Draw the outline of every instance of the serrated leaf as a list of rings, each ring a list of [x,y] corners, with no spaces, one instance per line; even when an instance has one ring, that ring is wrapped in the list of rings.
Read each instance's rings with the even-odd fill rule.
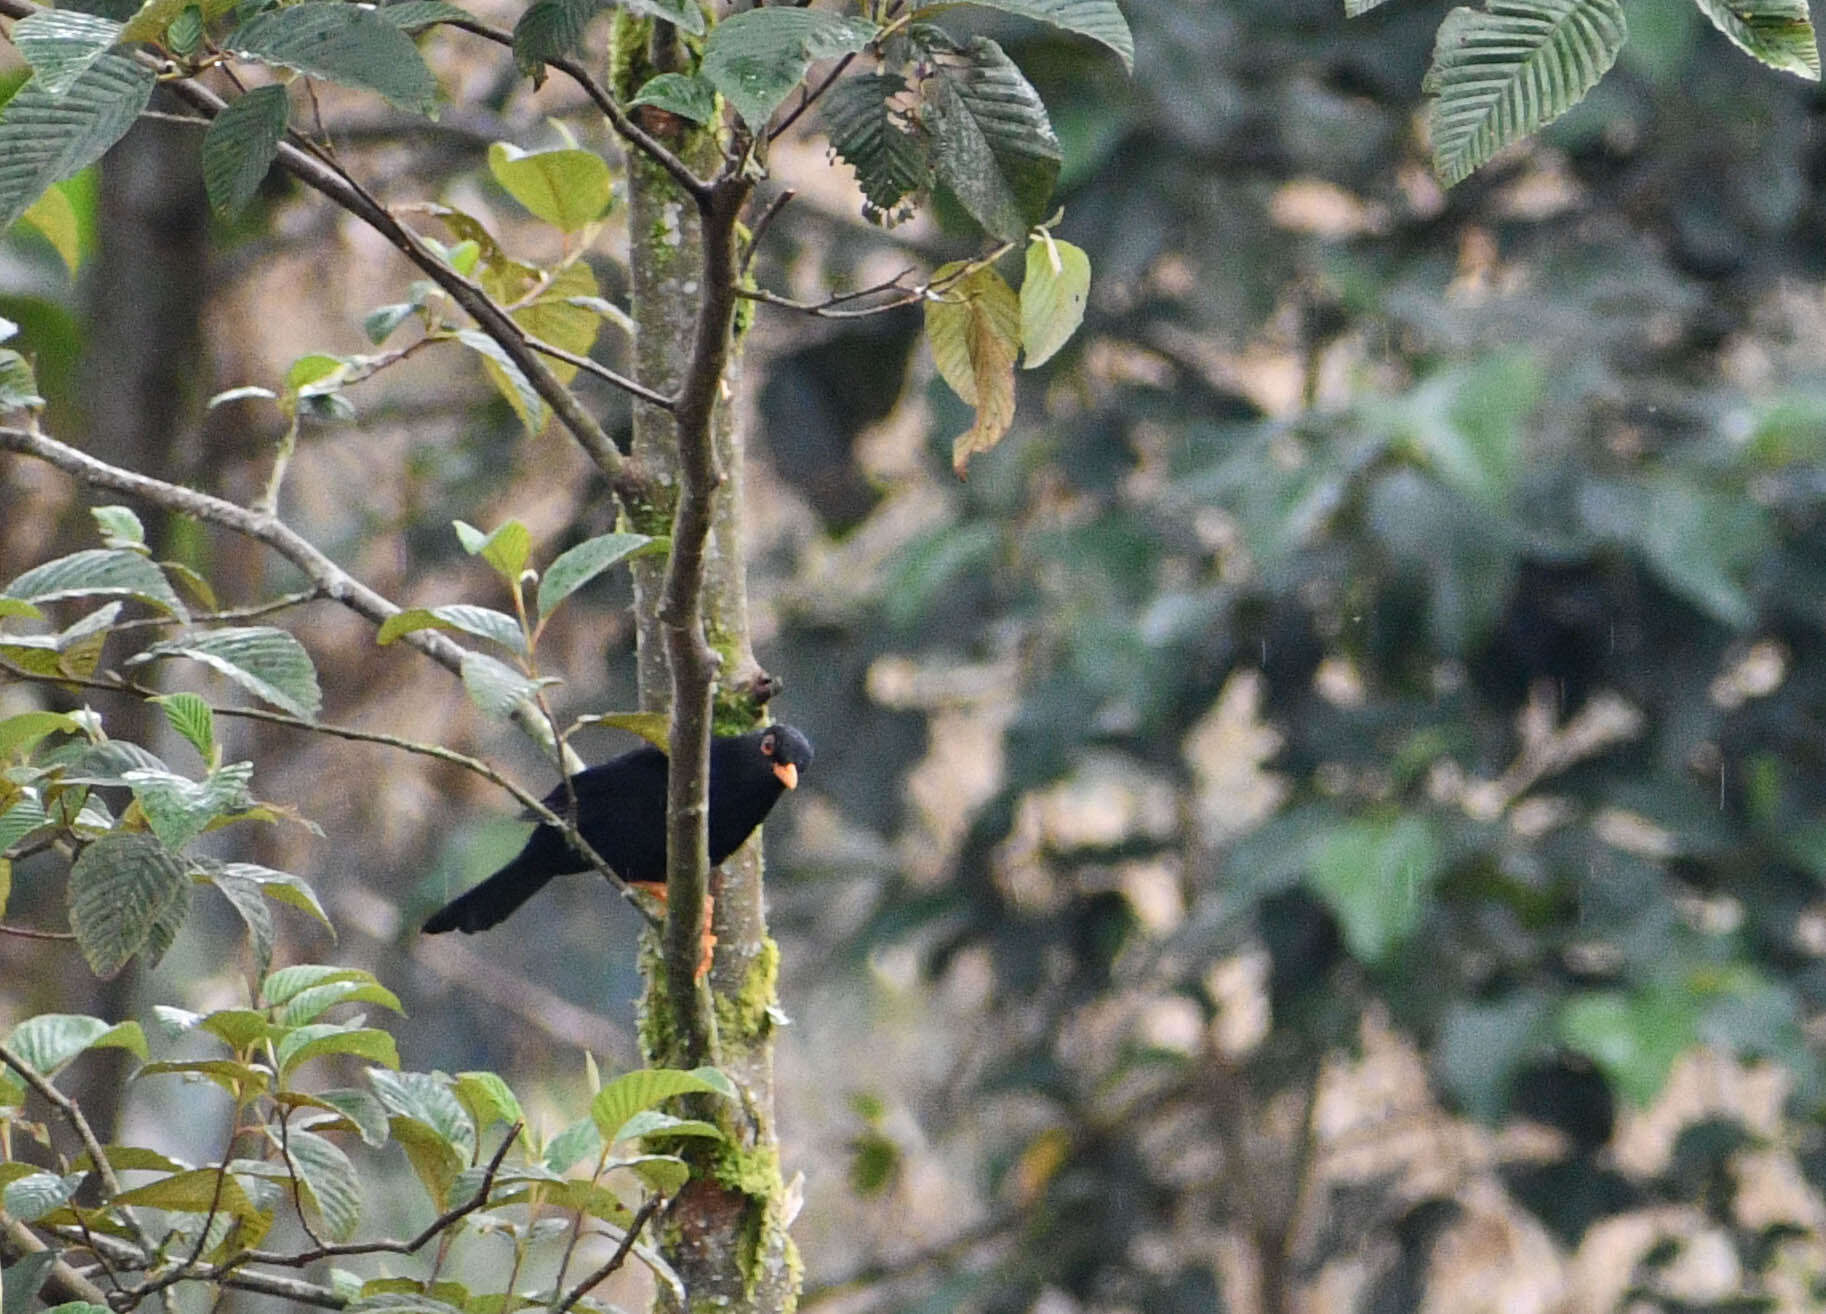
[[[577,149],[562,149],[528,152],[505,141],[492,142],[487,153],[490,171],[496,182],[533,215],[566,233],[575,233],[602,216],[613,200],[611,176],[606,161],[593,152]]]
[[[307,652],[290,633],[271,627],[228,627],[196,633],[178,639],[162,642],[127,660],[128,666],[165,657],[184,657],[201,662],[221,672],[263,701],[302,719],[313,719],[321,708],[322,697],[314,667]]]
[[[1502,150],[1570,109],[1610,68],[1626,40],[1627,26],[1621,0],[1488,0],[1484,11],[1460,7],[1449,12],[1440,26],[1425,88],[1434,98],[1429,117],[1435,172],[1450,187]]]
[[[271,1005],[284,1005],[308,989],[331,983],[348,982],[378,984],[374,975],[361,969],[319,964],[297,964],[274,971],[261,981],[259,996]]]
[[[254,88],[228,104],[210,124],[204,135],[201,159],[206,191],[215,210],[229,217],[237,217],[257,193],[277,155],[285,133],[290,108],[286,88],[277,84]]]
[[[224,46],[236,55],[378,93],[400,109],[423,114],[435,108],[438,84],[412,41],[394,24],[373,11],[346,3],[309,1],[258,14],[223,41]]]
[[[865,214],[873,220],[889,214],[909,196],[923,191],[930,185],[931,169],[927,141],[906,100],[912,93],[903,78],[895,74],[870,73],[839,80],[826,95],[820,113],[833,150],[854,169],[865,200]]]
[[[28,750],[44,738],[53,734],[81,734],[81,726],[75,719],[65,714],[47,711],[33,711],[16,714],[0,721],[0,757],[22,750]],[[0,849],[6,845],[0,842]]]
[[[93,973],[105,979],[114,975],[137,953],[147,947],[161,918],[187,898],[189,883],[185,864],[152,834],[117,831],[103,836],[85,848],[70,869],[68,892],[70,926]]]
[[[116,549],[142,549],[146,546],[145,528],[134,511],[126,506],[111,505],[91,507],[91,515],[98,527],[107,548]]]
[[[218,874],[256,884],[267,898],[305,911],[327,928],[334,930],[326,912],[310,887],[301,877],[257,864],[241,862],[211,863],[207,870],[212,876]]]
[[[604,1143],[611,1144],[622,1138],[624,1125],[637,1114],[656,1107],[670,1098],[686,1093],[711,1093],[733,1099],[734,1087],[727,1077],[715,1068],[701,1067],[690,1071],[646,1068],[626,1073],[607,1083],[592,1099],[591,1117]]]
[[[392,1035],[378,1029],[327,1024],[301,1026],[283,1037],[278,1043],[277,1054],[282,1079],[307,1061],[330,1054],[347,1054],[395,1067],[400,1063],[397,1048]]]
[[[531,697],[540,684],[498,660],[481,653],[466,652],[461,662],[461,675],[467,692],[477,707],[488,715],[505,717],[511,715],[517,707]]]
[[[130,128],[148,102],[155,80],[153,71],[120,54],[105,53],[86,69],[66,92],[58,96],[35,82],[28,84],[0,109],[0,232],[11,226],[51,185],[71,177],[96,160]]]
[[[72,1174],[66,1177],[44,1172],[34,1172],[7,1183],[0,1197],[0,1205],[10,1217],[22,1223],[31,1223],[60,1208],[72,1198],[83,1182],[83,1174]]]
[[[205,19],[200,7],[194,3],[185,5],[167,27],[165,40],[172,50],[181,55],[192,55],[201,43],[205,29]]]
[[[1046,214],[1062,163],[1062,152],[1038,93],[997,43],[977,36],[964,45],[931,49],[933,73],[922,85],[925,125],[930,134],[934,173],[986,232],[1004,241],[1017,241]]]
[[[1087,253],[1070,243],[1055,239],[1036,238],[1029,243],[1026,254],[1025,272],[1020,291],[1021,337],[1025,368],[1032,369],[1048,360],[1074,335],[1083,319],[1091,276],[1090,262]]]
[[[1768,66],[1817,82],[1821,76],[1821,60],[1807,0],[1694,0],[1701,12],[1738,47]]]
[[[715,26],[706,41],[699,71],[731,104],[753,132],[762,132],[775,110],[802,81],[813,62],[861,51],[880,29],[866,20],[805,8],[775,7],[753,9],[731,15]]]
[[[6,595],[38,603],[83,596],[130,596],[155,606],[180,619],[187,619],[189,614],[159,567],[137,551],[104,548],[84,550],[43,564],[21,574],[7,586]]]
[[[80,1053],[92,1048],[123,1048],[144,1060],[148,1053],[143,1032],[138,1023],[128,1021],[113,1026],[98,1018],[72,1014],[39,1014],[20,1023],[8,1037],[7,1047],[35,1072],[52,1077]]]
[[[214,713],[208,703],[198,695],[188,692],[156,696],[151,700],[159,705],[171,727],[190,743],[207,763],[213,762],[215,755]]]
[[[167,849],[176,853],[218,818],[242,810],[252,802],[248,789],[253,769],[252,762],[231,763],[211,772],[203,781],[193,781],[171,772],[136,770],[123,773],[122,780],[129,785],[154,834]]]
[[[625,533],[608,533],[591,538],[563,552],[547,567],[538,584],[538,615],[543,620],[569,595],[618,563],[652,551],[657,542],[661,552],[666,549],[665,541],[639,534]]]
[[[525,638],[515,617],[492,609],[466,604],[448,604],[430,608],[414,608],[394,614],[385,621],[377,635],[377,643],[386,646],[405,634],[428,628],[467,633],[499,644],[521,655],[527,651]]]
[[[486,1128],[496,1121],[510,1125],[525,1121],[518,1098],[503,1079],[493,1072],[473,1071],[457,1074],[453,1089],[455,1096],[469,1114],[478,1130]]]
[[[82,256],[81,226],[74,206],[63,188],[55,185],[45,190],[24,212],[20,219],[35,228],[56,251],[70,274],[78,272]],[[0,408],[25,403],[7,403],[5,383],[0,382]]]
[[[240,917],[248,932],[256,973],[263,973],[269,969],[276,938],[276,931],[271,910],[258,883],[234,876],[220,870],[199,869],[213,887],[224,896]]]
[[[476,329],[462,329],[455,335],[458,341],[484,357],[490,379],[518,414],[528,435],[536,435],[544,426],[549,414],[545,403],[519,366],[492,337]]]
[[[715,87],[699,76],[670,72],[658,74],[643,84],[629,102],[629,107],[645,105],[661,109],[701,126],[709,122],[715,113]]]
[[[375,982],[335,981],[312,987],[300,992],[279,1010],[278,1020],[282,1025],[295,1026],[311,1023],[324,1012],[336,1005],[356,1002],[377,1004],[396,1013],[404,1013],[403,1007],[397,996],[385,987]]]
[[[1032,19],[1096,40],[1118,54],[1127,70],[1133,71],[1134,45],[1131,31],[1115,0],[967,0],[971,3]]]
[[[18,21],[9,37],[34,72],[36,85],[53,96],[63,96],[100,57],[121,40],[122,24],[106,18],[71,9],[39,10]]]
[[[333,1241],[345,1241],[354,1234],[361,1217],[362,1199],[359,1181],[353,1165],[341,1149],[328,1140],[309,1131],[293,1129],[286,1134],[284,1144],[287,1160],[298,1179],[308,1202],[313,1206],[321,1221],[321,1231]]]
[[[546,62],[574,54],[580,49],[585,29],[594,16],[608,7],[607,0],[536,0],[520,16],[513,29],[513,47],[516,66],[525,76],[539,77]]]
[[[960,266],[947,265],[934,272],[933,283],[943,288],[925,302],[925,324],[936,367],[952,390],[977,411],[975,424],[953,442],[953,466],[961,479],[971,454],[992,448],[1008,430],[1014,415],[1014,369],[1021,329],[1021,308],[1016,294],[992,267],[981,267],[946,283],[946,278]]]

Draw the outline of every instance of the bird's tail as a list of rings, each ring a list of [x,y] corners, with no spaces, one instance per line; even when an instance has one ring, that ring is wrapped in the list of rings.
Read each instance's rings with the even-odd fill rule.
[[[546,865],[532,860],[523,853],[487,879],[440,909],[425,922],[422,929],[425,934],[437,934],[455,930],[473,933],[491,928],[503,921],[545,885],[555,873]]]

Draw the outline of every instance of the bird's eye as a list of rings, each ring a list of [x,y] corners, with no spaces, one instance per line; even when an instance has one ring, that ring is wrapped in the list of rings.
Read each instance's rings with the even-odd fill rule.
[[[776,750],[776,745],[774,736],[770,735],[765,737],[761,742],[761,750],[763,754],[770,757],[774,755]]]

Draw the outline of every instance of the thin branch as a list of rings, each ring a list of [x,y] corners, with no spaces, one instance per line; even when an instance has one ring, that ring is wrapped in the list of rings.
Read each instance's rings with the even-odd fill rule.
[[[990,251],[926,283],[908,286],[901,282],[913,272],[911,268],[869,287],[835,294],[819,302],[797,301],[764,289],[738,287],[736,296],[818,317],[835,319],[862,318],[940,297],[958,281],[998,260],[1016,245],[1005,242]],[[865,298],[894,293],[889,300],[865,307],[846,309],[852,303]]]
[[[59,1303],[79,1300],[106,1307],[108,1303],[107,1294],[59,1257],[42,1280],[40,1290],[47,1292]],[[40,1253],[50,1248],[23,1224],[13,1219],[7,1219],[0,1235],[0,1255],[7,1259],[9,1269],[13,1262],[27,1254]],[[38,1290],[24,1293],[29,1298],[38,1295]],[[9,1275],[10,1280],[19,1280],[14,1276]]]
[[[23,1082],[55,1108],[75,1132],[90,1157],[94,1169],[111,1196],[120,1194],[122,1189],[98,1139],[78,1104],[55,1087],[51,1081],[41,1074],[5,1044],[0,1044],[0,1061],[17,1073]]]
[[[660,922],[634,890],[606,862],[568,819],[545,806],[544,802],[484,760],[443,746],[389,734],[305,719],[268,709],[209,704],[212,715],[256,721],[355,742],[371,743],[453,764],[484,778],[512,796],[531,818],[560,830],[596,872],[610,882],[648,924],[657,926]],[[32,672],[0,658],[0,673],[24,681],[127,695],[147,699],[158,692],[118,677],[112,681]],[[50,933],[38,933],[39,938],[64,938]]]
[[[528,334],[524,340],[531,350],[572,365],[621,389],[636,398],[664,410],[672,410],[675,400],[586,356],[571,351]]]
[[[220,526],[272,548],[305,574],[317,592],[379,625],[401,609],[353,576],[273,514],[253,511],[221,498],[113,466],[34,430],[0,426],[0,448],[42,460],[88,485],[137,496],[165,510]],[[417,630],[401,639],[461,678],[465,649],[435,630]],[[516,711],[515,720],[534,738],[543,743],[537,718]],[[1,8],[17,0],[0,0]]]
[[[74,942],[77,938],[74,933],[37,930],[29,928],[0,924],[0,935],[33,940],[46,941]]]
[[[752,227],[741,262],[739,276],[745,280],[749,273],[763,237],[771,225],[789,202],[798,194],[793,189],[785,189],[774,196]]]
[[[189,619],[190,624],[209,624],[257,619],[326,598],[327,594],[320,588],[314,588],[298,591],[256,604],[204,613],[191,613]],[[157,628],[186,623],[176,617],[162,615],[118,621],[109,627],[111,632],[117,633],[146,628]]]
[[[686,192],[701,203],[710,193],[712,184],[701,178],[672,151],[633,120],[628,113],[584,67],[568,57],[549,58],[545,63],[569,76],[585,93],[609,122],[617,134],[660,166]],[[510,49],[514,46],[511,32],[474,20],[462,20],[445,24]]]
[[[663,1197],[655,1195],[648,1198],[638,1209],[614,1252],[604,1264],[580,1281],[553,1309],[553,1314],[565,1314],[590,1290],[620,1268],[634,1248],[640,1233],[663,1204]]]
[[[817,87],[805,93],[796,107],[765,135],[770,144],[782,135],[819,99],[827,92],[857,58],[857,52],[851,52],[844,55],[830,71]]]

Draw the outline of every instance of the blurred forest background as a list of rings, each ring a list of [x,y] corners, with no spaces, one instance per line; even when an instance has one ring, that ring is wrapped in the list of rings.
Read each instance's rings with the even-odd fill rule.
[[[947,448],[970,419],[915,347],[917,310],[849,322],[760,313],[746,360],[757,647],[819,757],[767,828],[774,927],[783,947],[780,1122],[788,1174],[803,1171],[804,1307],[840,1311],[1801,1311],[1826,1301],[1826,1161],[1818,1042],[1826,988],[1826,100],[1740,56],[1682,0],[1633,4],[1623,60],[1577,110],[1447,195],[1429,177],[1415,111],[1441,5],[1403,2],[1347,23],[1336,0],[1124,0],[1138,43],[1134,80],[1089,45],[1034,26],[988,24],[1042,91],[1066,150],[1062,236],[1090,252],[1096,277],[1084,332],[1024,385],[1015,431],[959,484]],[[279,183],[233,228],[209,224],[186,126],[148,122],[110,155],[92,188],[91,256],[78,280],[26,229],[0,244],[0,314],[25,326],[58,435],[108,459],[251,501],[279,431],[269,409],[201,404],[220,388],[274,381],[301,352],[362,350],[361,318],[410,279],[370,233]],[[326,833],[268,827],[249,856],[314,880],[343,934],[285,918],[280,956],[368,967],[407,1003],[401,1055],[412,1069],[498,1068],[528,1101],[578,1099],[586,1047],[612,1069],[633,1063],[634,916],[595,880],[563,880],[498,932],[449,944],[416,937],[423,914],[506,857],[523,833],[507,800],[466,775],[373,747],[238,724],[263,797],[295,806]],[[426,355],[354,391],[356,422],[308,428],[289,487],[292,523],[402,605],[502,600],[448,525],[521,517],[546,555],[613,526],[608,493],[562,435],[530,439],[480,378]],[[482,157],[496,137],[538,145],[572,93],[556,80],[535,94],[507,70],[484,103],[427,126],[331,96],[323,111],[345,157],[393,201],[445,197],[513,224]],[[326,719],[481,751],[542,790],[550,774],[531,746],[478,716],[447,674],[322,602],[292,621],[323,675]],[[796,189],[756,268],[763,284],[810,298],[964,253],[924,221],[883,233],[809,124],[775,147],[774,172]],[[233,915],[202,905],[160,969],[91,986],[71,947],[0,935],[0,1022],[49,1007],[127,1018],[183,983],[190,1008],[233,1002]],[[600,585],[555,635],[567,715],[632,706],[632,636],[623,584]],[[46,467],[0,462],[0,566],[6,576],[93,539],[84,499]],[[166,545],[206,558],[226,602],[264,597],[295,582],[245,542]],[[164,1090],[138,1089],[118,1117],[178,1152],[209,1141]],[[494,75],[434,34],[424,47],[446,86]],[[62,910],[21,872],[7,920],[48,925]],[[578,385],[625,428],[625,397]],[[156,544],[199,531],[146,515]]]

